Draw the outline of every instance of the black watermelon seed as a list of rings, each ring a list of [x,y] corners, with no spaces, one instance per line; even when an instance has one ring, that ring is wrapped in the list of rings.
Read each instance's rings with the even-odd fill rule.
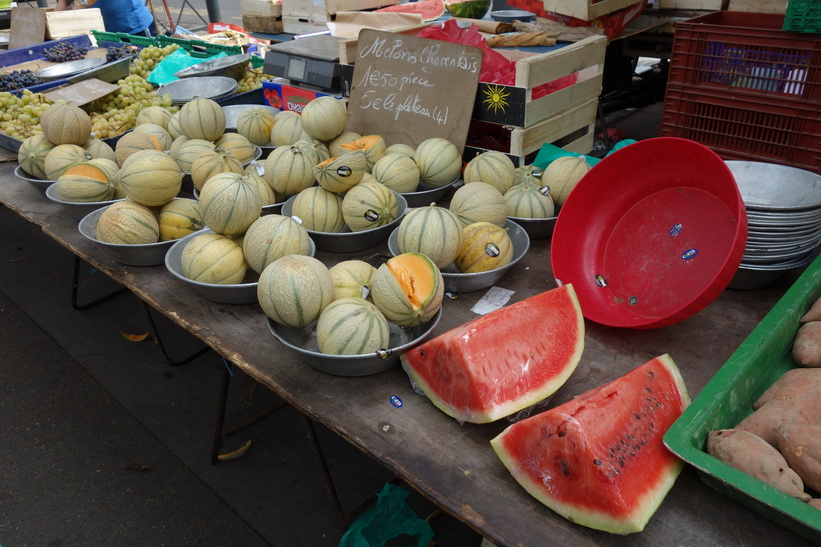
[[[602,464],[602,462],[600,460],[596,459],[593,460],[594,465],[599,466],[603,465]]]

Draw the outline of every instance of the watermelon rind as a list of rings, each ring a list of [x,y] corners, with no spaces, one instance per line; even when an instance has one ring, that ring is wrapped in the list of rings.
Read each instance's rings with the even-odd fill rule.
[[[491,6],[491,0],[461,0],[463,1],[445,2],[445,7],[450,14],[454,17],[460,18],[481,19],[485,17],[490,10]]]
[[[570,521],[590,528],[617,534],[628,534],[642,531],[671,489],[683,467],[683,463],[664,446],[662,436],[691,401],[679,370],[670,356],[665,353],[621,377],[554,408],[511,425],[490,442],[497,455],[519,484],[543,504]],[[630,394],[640,402],[649,401],[645,392],[659,402],[658,410],[648,410],[644,419],[653,434],[640,440],[626,432],[624,427],[605,428],[619,420],[629,421],[644,410],[626,404]],[[622,452],[615,440],[624,435],[629,439]],[[648,374],[656,391],[647,391],[651,384],[641,382]],[[644,490],[629,500],[628,489]],[[594,420],[595,412],[608,415],[605,419]],[[667,392],[660,393],[658,389],[667,386]],[[625,461],[616,464],[622,453]],[[660,427],[654,428],[654,423],[661,421]],[[613,445],[617,446],[614,458]]]
[[[584,320],[573,285],[566,284],[511,305],[498,309],[452,329],[401,355],[400,359],[417,392],[424,394],[441,411],[462,423],[489,423],[520,411],[544,400],[561,387],[575,370],[584,349]]]
[[[423,0],[421,1],[396,4],[375,10],[377,12],[415,13],[420,15],[424,22],[430,22],[441,18],[445,12],[445,6],[443,0]]]

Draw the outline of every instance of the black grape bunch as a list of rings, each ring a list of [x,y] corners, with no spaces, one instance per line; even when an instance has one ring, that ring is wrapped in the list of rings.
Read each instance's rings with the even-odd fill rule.
[[[72,42],[59,42],[51,47],[44,50],[45,59],[52,62],[63,62],[83,59],[88,51],[88,48],[79,46]]]
[[[125,58],[134,58],[137,54],[134,47],[128,44],[122,44],[124,45],[108,47],[106,51],[106,61],[111,62]]]
[[[31,70],[15,70],[9,73],[0,74],[0,92],[7,91],[21,90],[28,87],[42,83],[40,79],[35,76]]]

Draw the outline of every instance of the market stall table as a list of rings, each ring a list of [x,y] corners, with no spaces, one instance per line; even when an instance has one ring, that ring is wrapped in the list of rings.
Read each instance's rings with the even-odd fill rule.
[[[14,162],[0,165],[0,201],[75,254],[132,291],[137,296],[201,340],[308,417],[326,426],[399,476],[412,487],[498,545],[658,545],[801,544],[803,539],[727,498],[700,482],[692,469],[687,467],[643,533],[625,537],[594,531],[567,521],[536,501],[514,481],[490,447],[489,441],[510,423],[505,420],[486,425],[458,424],[414,391],[400,367],[372,376],[350,378],[328,375],[307,366],[271,336],[264,315],[258,305],[226,305],[207,301],[162,267],[128,267],[112,261],[78,232],[76,220],[26,182],[13,176]],[[698,315],[673,326],[654,330],[631,330],[608,328],[587,322],[586,345],[580,365],[566,385],[555,394],[550,404],[560,403],[616,377],[662,353],[670,353],[679,366],[693,398],[786,290],[789,278],[781,283],[755,292],[727,291]],[[499,286],[513,291],[512,302],[556,286],[549,268],[549,240],[534,240],[528,255],[499,282]],[[478,291],[444,302],[444,314],[435,334],[476,317],[471,309],[486,291]],[[317,257],[329,264],[356,257],[389,253],[385,244],[360,254],[317,253]],[[402,406],[391,404],[391,397],[401,398]]]

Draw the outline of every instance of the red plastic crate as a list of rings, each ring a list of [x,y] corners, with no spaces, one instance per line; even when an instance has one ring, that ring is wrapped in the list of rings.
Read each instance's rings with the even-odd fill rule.
[[[695,86],[728,92],[738,96],[744,95],[779,100],[821,103],[821,35],[791,33],[783,30],[784,15],[744,12],[718,11],[679,22],[676,26],[670,62],[668,85],[679,86]]]
[[[783,101],[764,101],[739,95],[732,96],[719,90],[703,89],[687,86],[668,86],[659,135],[686,138],[700,143],[712,149],[724,159],[772,162],[802,168],[821,174],[821,114],[817,105]]]

